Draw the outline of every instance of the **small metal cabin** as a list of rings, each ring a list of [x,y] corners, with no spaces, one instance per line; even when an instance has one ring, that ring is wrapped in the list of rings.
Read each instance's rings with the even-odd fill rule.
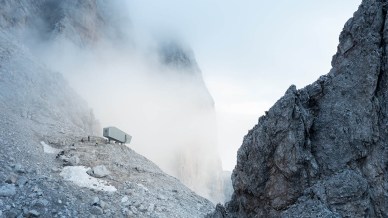
[[[109,141],[112,140],[116,142],[125,143],[130,143],[132,136],[131,136],[128,134],[115,127],[105,127],[107,128],[103,128],[103,136],[109,139]]]

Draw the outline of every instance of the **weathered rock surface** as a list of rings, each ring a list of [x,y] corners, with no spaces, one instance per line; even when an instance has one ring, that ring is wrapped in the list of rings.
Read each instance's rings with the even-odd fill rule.
[[[63,37],[81,46],[89,46],[105,37],[116,40],[120,40],[125,37],[129,37],[124,28],[119,28],[121,19],[128,16],[124,14],[125,10],[115,10],[115,13],[112,13],[111,9],[126,2],[119,0],[109,2],[90,0],[60,1],[54,0],[22,0],[18,1],[4,0],[0,9],[0,28],[10,30],[16,35],[21,37],[27,42],[31,42],[31,40],[43,41],[59,39]],[[29,37],[22,37],[26,30],[29,34]]]
[[[109,175],[110,173],[110,171],[103,165],[100,165],[93,167],[91,170],[90,174],[88,172],[88,174],[93,176],[99,178],[105,177]]]
[[[0,197],[8,197],[12,196],[16,194],[16,187],[14,185],[6,184],[2,186],[0,186]]]
[[[223,217],[388,217],[388,134],[388,85],[387,52],[388,32],[387,1],[364,0],[355,14],[345,25],[341,35],[337,53],[333,58],[331,71],[303,89],[297,90],[295,86],[291,86],[280,100],[263,116],[259,118],[259,122],[245,137],[242,145],[238,152],[238,161],[232,175],[234,191],[231,201],[226,204],[227,214]],[[223,213],[219,208],[213,215],[216,217]]]

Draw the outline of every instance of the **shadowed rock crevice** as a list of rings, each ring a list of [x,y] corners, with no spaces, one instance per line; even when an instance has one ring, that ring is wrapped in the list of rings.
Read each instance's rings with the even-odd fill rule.
[[[346,24],[339,38],[338,49],[332,60],[332,69],[328,74],[319,78],[316,82],[298,91],[293,85],[287,91],[264,116],[259,118],[258,124],[245,136],[244,141],[238,152],[237,164],[232,175],[234,193],[231,201],[226,204],[226,215],[222,217],[388,217],[387,173],[388,111],[388,76],[386,71],[388,30],[386,25],[387,13],[387,1],[364,0],[352,18]],[[213,214],[225,214],[220,208]]]

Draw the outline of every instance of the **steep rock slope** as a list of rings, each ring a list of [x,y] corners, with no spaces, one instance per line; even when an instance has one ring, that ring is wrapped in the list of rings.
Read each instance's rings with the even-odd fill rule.
[[[345,25],[340,37],[338,50],[332,61],[332,70],[312,84],[298,91],[293,85],[287,91],[264,116],[260,117],[258,123],[244,138],[243,143],[238,152],[238,161],[232,175],[234,193],[231,200],[226,206],[226,211],[219,205],[213,217],[244,217],[388,217],[388,211],[388,164],[387,105],[388,99],[387,42],[388,38],[387,13],[387,0],[364,0],[353,17]]]
[[[217,202],[223,201],[222,169],[216,149],[214,102],[206,87],[192,50],[173,40],[157,41],[157,47],[145,52],[152,54],[142,59],[144,65],[155,65],[151,77],[156,78],[151,81],[136,81],[136,77],[144,78],[140,71],[133,74],[126,72],[117,72],[118,67],[130,71],[139,63],[130,59],[139,58],[133,41],[130,22],[125,10],[126,2],[122,0],[109,1],[91,0],[62,1],[58,0],[29,1],[23,0],[2,0],[0,11],[0,26],[5,33],[18,40],[15,44],[19,44],[25,50],[44,60],[33,60],[37,62],[44,62],[52,70],[59,71],[94,109],[103,125],[117,125],[129,131],[142,143],[131,145],[139,152],[157,163],[163,170],[176,177],[196,192]],[[16,107],[20,104],[15,99],[30,101],[28,95],[40,95],[40,90],[29,89],[30,93],[22,98],[16,98],[17,93],[5,100]],[[33,68],[14,75],[19,76],[23,75],[29,79],[39,77],[36,72],[47,72],[43,70]],[[45,81],[48,93],[58,83],[66,83],[53,75],[51,80]],[[67,119],[72,117],[64,113],[70,108],[58,109],[54,107],[55,115]],[[63,103],[71,100],[60,95],[47,99],[46,103],[51,104],[53,99]],[[161,152],[154,152],[162,146],[178,147],[170,152],[167,147]],[[160,138],[160,135],[179,135],[179,137]],[[35,104],[34,110],[39,112],[40,104]],[[160,128],[165,125],[167,119],[170,128]],[[151,139],[150,135],[156,135],[157,141]],[[3,89],[11,90],[15,88],[3,86]],[[52,119],[51,114],[44,114],[48,119]],[[65,105],[82,105],[74,102]],[[21,77],[19,87],[25,82]],[[99,96],[96,101],[90,100],[97,95]],[[125,115],[118,118],[111,114]],[[111,78],[118,79],[110,84]],[[146,92],[146,101],[142,92]],[[156,114],[152,120],[150,114]],[[30,113],[27,108],[23,113]],[[14,59],[15,67],[18,60]],[[110,114],[104,117],[100,114]],[[140,114],[149,116],[143,118]],[[79,119],[73,119],[76,123]],[[174,120],[173,124],[168,120]]]
[[[98,129],[98,125],[91,110],[87,106],[86,102],[79,97],[70,87],[62,75],[51,71],[39,63],[25,47],[21,46],[20,42],[13,39],[13,35],[0,30],[0,104],[3,115],[16,117],[15,121],[19,119],[27,120],[33,124],[40,127],[35,130],[38,132],[44,132],[48,135],[51,135],[61,130],[62,134],[69,133],[75,134],[90,134],[97,133]],[[50,129],[53,125],[57,128],[54,130]],[[1,128],[8,128],[4,124]]]
[[[133,39],[133,30],[126,10],[127,2],[123,0],[106,1],[102,0],[78,0],[72,1],[50,0],[2,0],[0,11],[0,28],[16,37],[22,45],[42,59],[50,69],[61,72],[80,95],[87,100],[103,125],[116,125],[130,132],[139,143],[133,145],[135,150],[158,164],[163,170],[176,177],[198,193],[215,201],[223,201],[221,166],[216,146],[214,102],[206,87],[192,51],[174,40],[150,42],[156,46],[146,45],[148,51],[142,51]],[[136,68],[141,64],[154,67],[142,75],[143,66]],[[170,152],[167,148],[160,152],[154,152],[161,147],[178,147]],[[150,140],[154,134],[158,140]],[[139,53],[148,53],[139,58]],[[179,137],[161,137],[179,135]],[[147,114],[147,117],[142,117],[141,114]],[[111,114],[121,114],[116,116]]]
[[[60,73],[52,72],[37,61],[29,51],[11,34],[0,29],[0,217],[88,217],[92,216],[109,217],[202,217],[214,207],[209,201],[195,194],[176,179],[162,172],[157,166],[124,145],[108,144],[102,139],[93,137],[89,143],[86,137],[101,129],[87,105],[70,87]],[[93,169],[90,177],[86,172],[89,168]]]

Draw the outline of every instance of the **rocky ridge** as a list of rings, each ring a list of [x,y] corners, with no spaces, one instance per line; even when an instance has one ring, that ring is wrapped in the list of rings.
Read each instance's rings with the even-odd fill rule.
[[[259,122],[244,138],[243,143],[238,152],[238,161],[232,175],[234,191],[231,201],[226,204],[225,208],[220,205],[210,217],[388,217],[388,145],[387,127],[388,119],[388,88],[387,51],[388,33],[387,0],[363,0],[358,10],[345,25],[341,34],[337,53],[333,57],[331,71],[303,89],[297,90],[295,86],[291,86],[280,100],[263,116],[259,118]]]

